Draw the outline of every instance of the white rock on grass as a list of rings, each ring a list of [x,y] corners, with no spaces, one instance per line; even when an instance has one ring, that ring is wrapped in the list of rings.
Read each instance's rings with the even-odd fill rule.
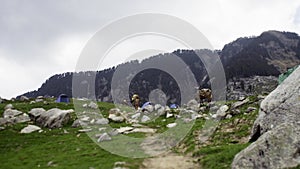
[[[100,135],[97,141],[98,142],[109,141],[113,139],[106,133],[104,133]]]
[[[143,123],[147,122],[151,120],[150,117],[149,117],[145,115],[141,118],[141,122]]]
[[[104,125],[109,123],[109,120],[105,118],[100,118],[102,119],[96,119],[95,122],[96,125]]]
[[[167,125],[168,128],[172,128],[176,126],[178,124],[176,123],[171,123]]]
[[[6,109],[3,114],[3,117],[6,118],[10,118],[23,114],[23,112],[17,110],[7,109]]]
[[[98,105],[96,103],[92,102],[90,102],[88,106],[90,108],[94,109],[98,109]]]
[[[129,126],[125,127],[119,127],[121,128],[117,129],[118,133],[121,133],[119,134],[130,131],[134,129],[133,127],[127,127]]]
[[[124,122],[125,120],[125,118],[121,116],[118,116],[114,114],[109,114],[109,115],[108,119],[112,120],[114,122]]]
[[[4,109],[6,110],[9,109],[13,109],[14,108],[12,104],[7,104]]]
[[[21,132],[22,133],[31,133],[35,131],[41,130],[41,128],[37,126],[33,125],[28,125],[28,126],[22,129]]]

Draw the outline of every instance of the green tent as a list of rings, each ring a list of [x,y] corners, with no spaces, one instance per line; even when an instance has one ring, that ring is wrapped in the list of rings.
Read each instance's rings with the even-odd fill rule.
[[[284,73],[279,75],[278,82],[280,85],[295,69],[296,71],[296,69],[299,65],[296,66],[287,70],[288,71]]]

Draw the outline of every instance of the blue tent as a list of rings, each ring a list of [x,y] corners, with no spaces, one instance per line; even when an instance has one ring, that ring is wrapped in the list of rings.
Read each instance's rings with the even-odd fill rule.
[[[143,104],[142,108],[143,110],[146,106],[151,105],[151,102],[147,102]]]
[[[66,94],[63,94],[59,95],[59,96],[56,101],[56,102],[60,102],[69,103],[70,102],[69,98]]]
[[[171,104],[170,107],[172,109],[177,109],[178,107],[179,106],[175,104]]]

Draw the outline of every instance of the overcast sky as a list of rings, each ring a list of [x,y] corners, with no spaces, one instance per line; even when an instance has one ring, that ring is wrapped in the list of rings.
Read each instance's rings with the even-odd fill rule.
[[[264,31],[271,30],[288,31],[300,33],[300,0],[213,0],[209,1],[205,0],[114,0],[88,0],[90,1],[78,0],[0,0],[0,78],[1,84],[0,93],[0,97],[5,98],[9,98],[14,97],[28,91],[38,89],[44,81],[52,75],[69,71],[74,71],[76,63],[82,49],[88,40],[103,26],[112,21],[125,16],[141,13],[159,13],[172,15],[187,21],[199,29],[208,39],[215,49],[222,49],[223,45],[232,41],[239,37],[258,35]]]

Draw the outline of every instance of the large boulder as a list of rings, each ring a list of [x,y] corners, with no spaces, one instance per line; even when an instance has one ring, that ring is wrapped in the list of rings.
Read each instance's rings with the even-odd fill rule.
[[[251,141],[255,141],[261,135],[270,130],[283,123],[288,123],[297,122],[300,118],[300,66],[280,85],[264,99],[261,103],[260,108],[259,115],[254,124],[250,138]]]
[[[279,168],[290,168],[298,166],[300,163],[300,123],[283,123],[272,130],[267,132],[258,139],[258,140],[236,155],[232,164],[232,168],[235,169],[254,168],[252,169],[261,168],[268,168],[272,169]]]
[[[3,114],[3,117],[6,118],[10,118],[21,115],[22,114],[24,113],[22,112],[17,110],[7,109],[6,109]]]
[[[71,117],[71,113],[72,113],[75,111],[71,109],[69,110],[61,110],[57,108],[53,108],[41,114],[40,115],[36,120],[36,122],[39,126],[43,127],[54,128],[58,128],[63,127],[63,125],[68,123],[70,121]]]
[[[41,108],[34,108],[32,109],[28,112],[28,114],[29,116],[32,121],[36,122],[37,118],[39,118],[41,114],[45,113],[47,111],[45,109]]]
[[[247,148],[235,156],[235,158],[232,164],[232,168],[288,168],[300,165],[300,114],[300,66],[279,86],[264,99],[261,103],[258,117],[254,123],[250,137],[250,141],[256,141]]]

